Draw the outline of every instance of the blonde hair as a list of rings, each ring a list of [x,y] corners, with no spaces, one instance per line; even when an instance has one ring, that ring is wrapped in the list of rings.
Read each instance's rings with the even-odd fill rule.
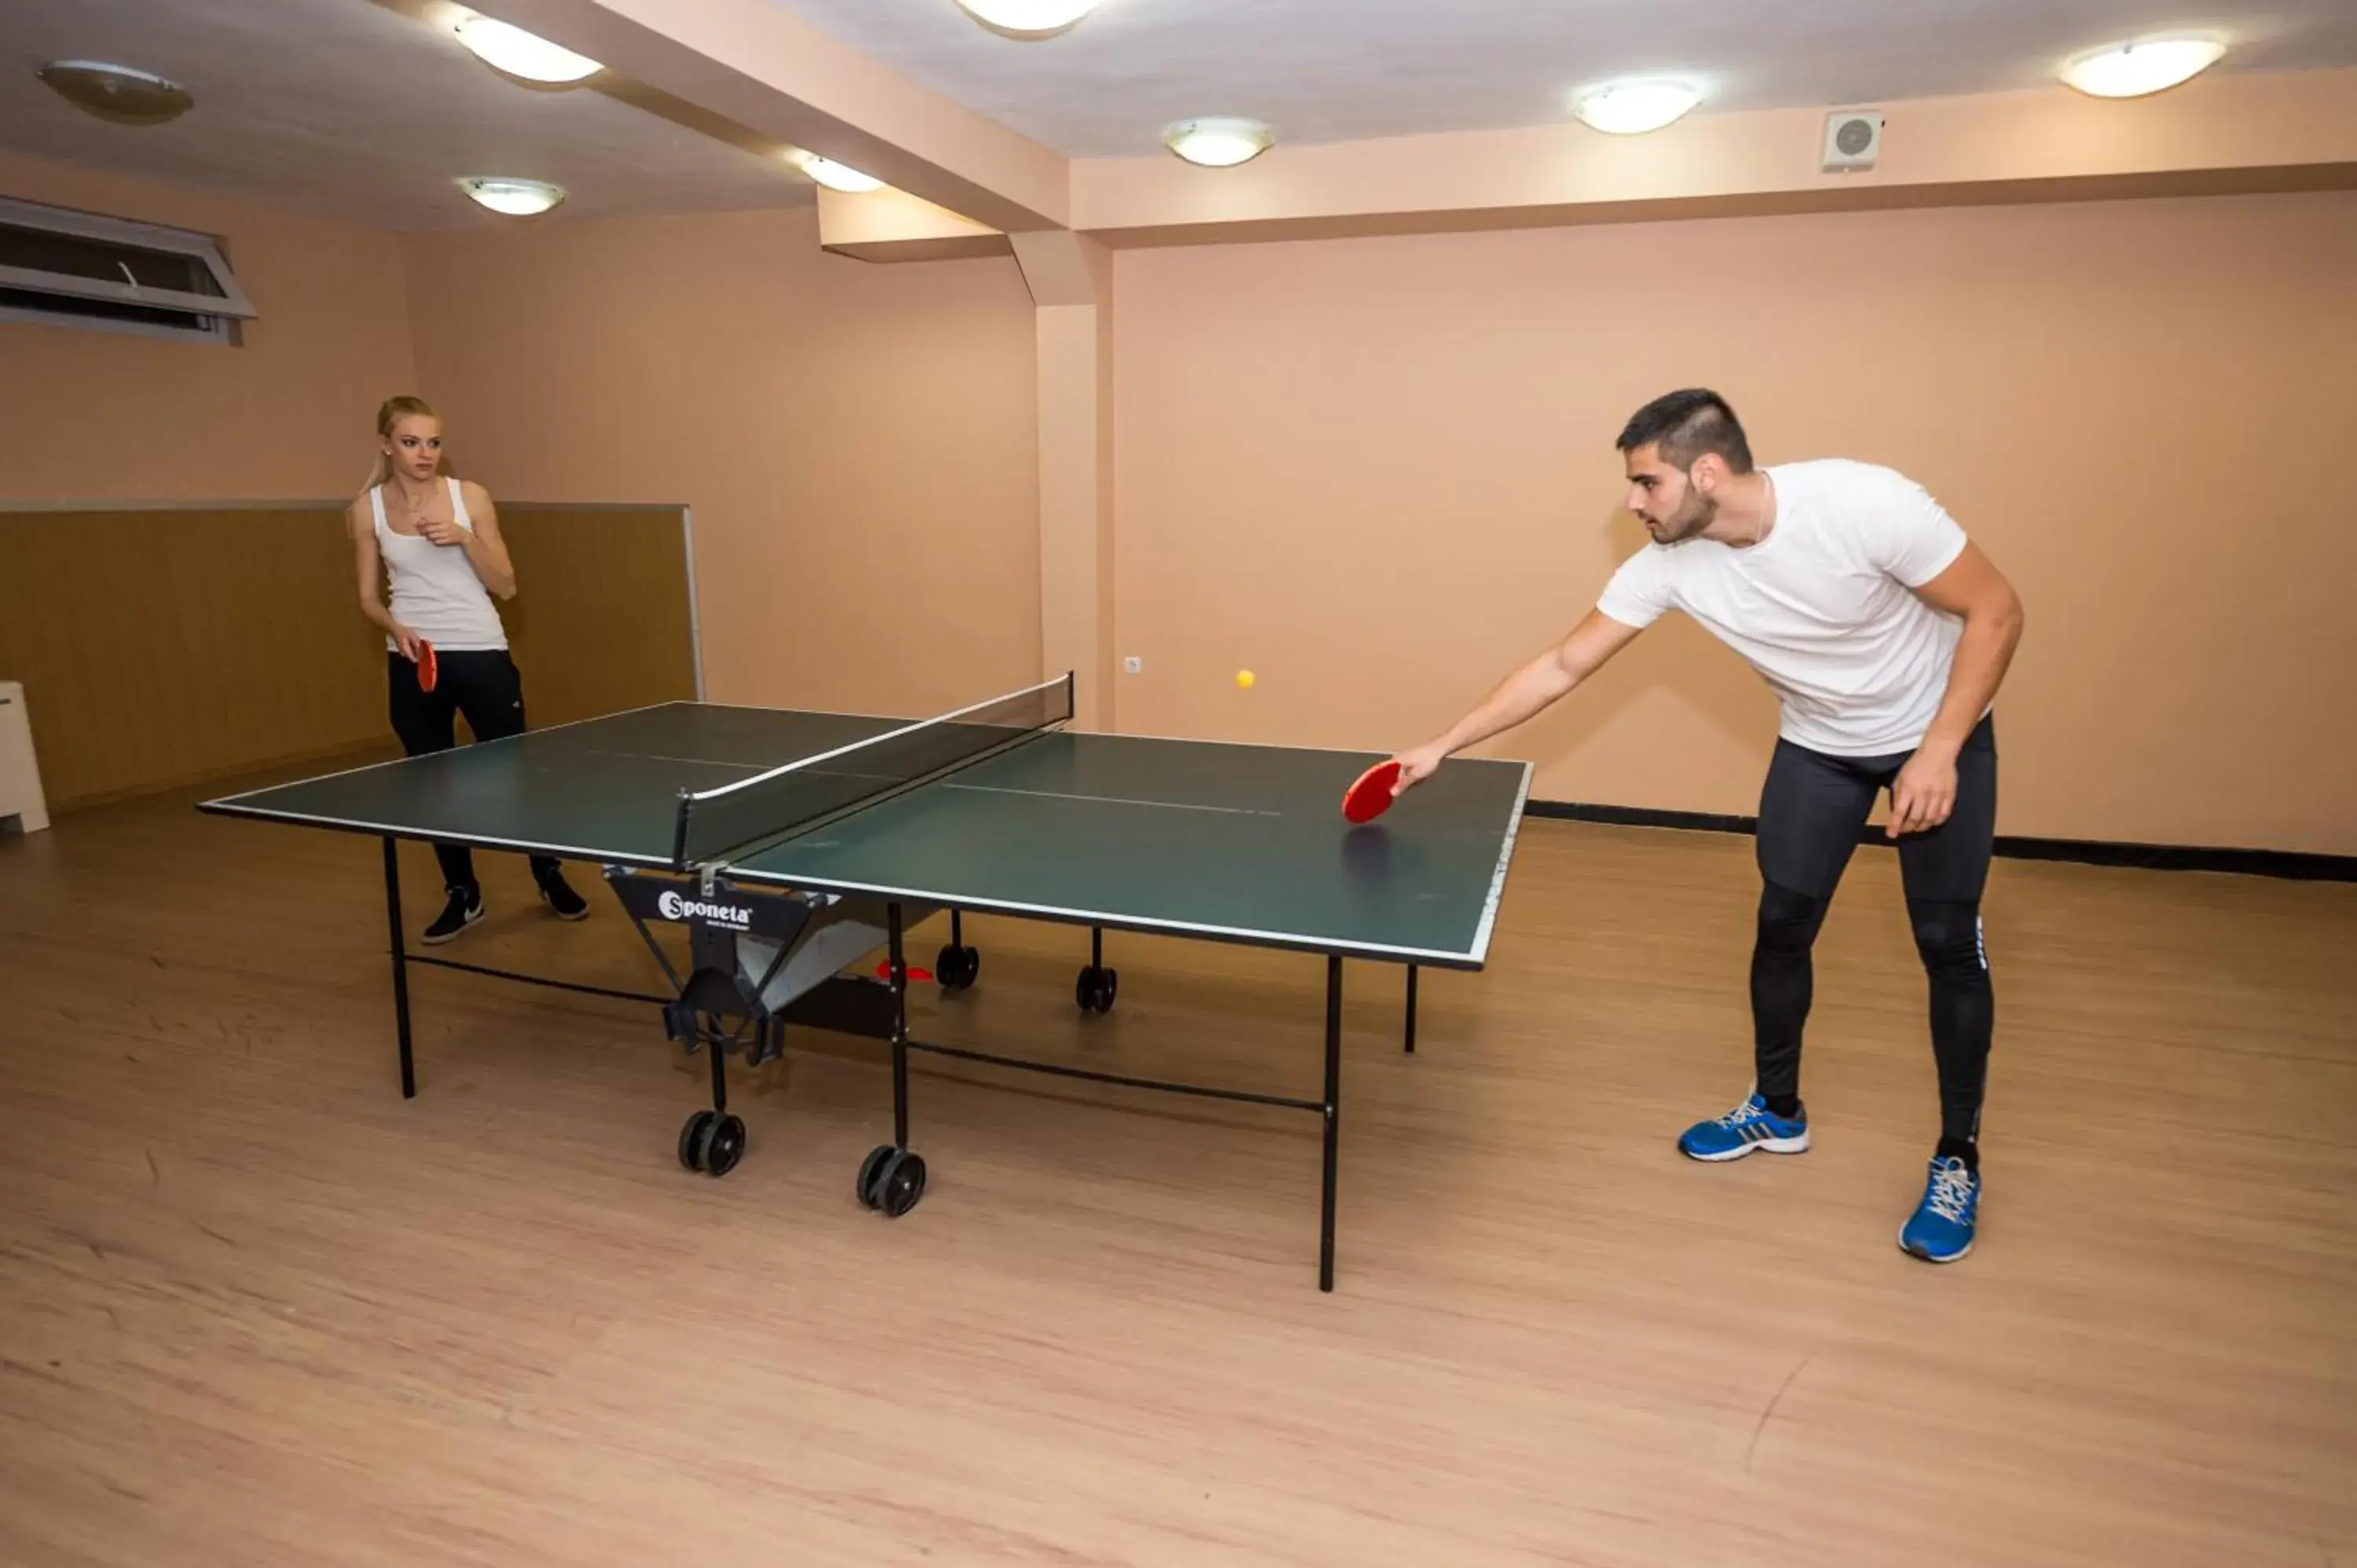
[[[380,437],[390,438],[400,423],[406,418],[419,416],[440,420],[438,413],[422,397],[404,393],[388,399],[380,406],[375,427]],[[392,466],[388,455],[380,450],[363,493],[385,483],[392,477]],[[454,472],[445,453],[437,460],[437,476],[451,477]]]

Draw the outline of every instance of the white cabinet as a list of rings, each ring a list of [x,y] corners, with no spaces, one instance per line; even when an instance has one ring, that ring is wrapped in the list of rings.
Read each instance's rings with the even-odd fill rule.
[[[0,832],[13,828],[28,833],[47,829],[48,821],[21,684],[0,682]]]

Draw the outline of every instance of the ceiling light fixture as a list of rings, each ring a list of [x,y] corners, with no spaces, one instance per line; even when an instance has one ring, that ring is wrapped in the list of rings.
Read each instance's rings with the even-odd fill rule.
[[[1099,0],[958,0],[958,4],[979,24],[1004,36],[1027,40],[1049,38],[1070,29],[1094,9]]]
[[[527,178],[495,177],[462,177],[457,182],[468,196],[485,208],[508,217],[532,217],[549,210],[565,199],[565,188],[552,183]]]
[[[1273,145],[1274,137],[1270,127],[1260,121],[1242,118],[1206,118],[1175,123],[1166,128],[1163,140],[1169,151],[1186,162],[1207,167],[1231,167],[1251,161]]]
[[[486,63],[505,73],[531,81],[556,84],[576,82],[602,70],[602,64],[496,18],[477,15],[457,21],[454,29],[458,40]]]
[[[1631,136],[1660,129],[1683,117],[1701,101],[1701,92],[1682,83],[1661,81],[1632,81],[1609,84],[1581,95],[1574,111],[1582,122],[1599,132]]]
[[[2147,95],[2180,84],[2215,63],[2225,53],[2224,44],[2213,39],[2180,38],[2147,40],[2115,46],[2074,59],[2063,68],[2062,78],[2072,87],[2088,95],[2107,98],[2125,98]]]
[[[66,60],[48,63],[35,72],[38,79],[72,104],[94,115],[121,124],[158,125],[177,118],[193,105],[193,98],[184,87],[161,77],[124,66],[93,60]]]
[[[799,159],[800,165],[813,181],[830,189],[847,194],[865,194],[882,189],[885,184],[882,180],[821,156],[805,153]]]

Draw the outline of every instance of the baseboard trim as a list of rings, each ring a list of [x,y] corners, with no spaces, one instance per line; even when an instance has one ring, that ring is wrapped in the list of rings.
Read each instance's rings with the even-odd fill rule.
[[[2173,871],[2204,871],[2299,880],[2357,882],[2357,856],[2269,850],[2158,844],[1998,835],[1994,851],[2000,857]],[[1757,817],[1534,800],[1527,802],[1526,812],[1533,817],[1676,830],[1749,834],[1756,832]],[[1860,843],[1888,847],[1893,843],[1878,826],[1861,833]]]

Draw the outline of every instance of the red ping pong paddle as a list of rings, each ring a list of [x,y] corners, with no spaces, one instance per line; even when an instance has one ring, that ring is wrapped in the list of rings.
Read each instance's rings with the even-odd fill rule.
[[[437,672],[436,656],[431,644],[421,638],[418,641],[417,675],[420,691],[429,693],[435,689]]]
[[[1343,798],[1342,809],[1345,818],[1352,823],[1365,823],[1383,814],[1394,801],[1401,769],[1397,760],[1387,760],[1369,768],[1353,782]]]
[[[911,966],[907,969],[907,977],[912,983],[930,983],[934,977],[931,971],[918,967]],[[877,978],[889,981],[890,973],[889,960],[878,961],[876,970]]]

